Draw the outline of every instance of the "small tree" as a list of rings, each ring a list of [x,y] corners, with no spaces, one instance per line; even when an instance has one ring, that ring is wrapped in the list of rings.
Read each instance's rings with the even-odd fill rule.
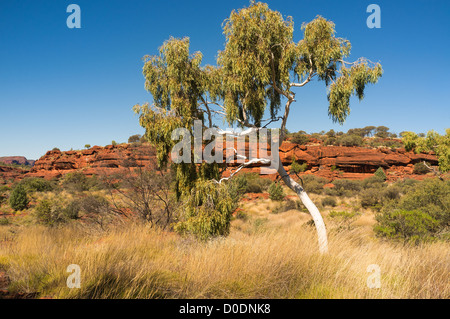
[[[86,144],[84,147],[87,149],[88,149],[92,146],[90,144]]]
[[[17,211],[21,211],[25,209],[26,209],[29,203],[29,199],[26,190],[23,185],[19,184],[14,188],[14,189],[11,194],[9,200],[10,205],[13,210]]]
[[[387,178],[387,177],[383,169],[384,168],[379,167],[375,173],[374,176],[375,176],[385,181]]]
[[[366,85],[376,83],[382,74],[382,66],[363,58],[353,62],[344,61],[350,54],[350,41],[335,36],[335,24],[319,16],[309,23],[302,25],[303,39],[296,43],[293,39],[294,25],[291,16],[284,19],[281,13],[269,9],[268,4],[252,2],[249,7],[233,12],[224,23],[225,47],[218,55],[217,66],[201,66],[202,56],[200,52],[189,54],[189,39],[168,39],[160,49],[158,56],[146,56],[143,70],[146,88],[153,95],[153,105],[137,105],[133,108],[140,115],[140,123],[146,130],[146,138],[156,146],[159,164],[164,165],[168,163],[170,153],[174,145],[171,135],[175,128],[184,128],[192,134],[195,120],[200,120],[205,130],[214,126],[214,117],[219,116],[231,126],[236,125],[246,130],[218,130],[219,134],[231,133],[236,137],[258,132],[269,124],[280,121],[280,142],[285,139],[289,114],[298,93],[293,91],[305,86],[315,79],[324,83],[328,89],[328,114],[334,122],[343,124],[350,112],[350,99],[353,94],[363,100]],[[197,183],[219,179],[221,166],[217,164],[195,163],[179,163],[172,166],[176,173],[178,198],[191,196]],[[296,192],[313,217],[318,233],[320,251],[327,252],[327,239],[325,225],[319,211],[301,186],[287,174],[280,160],[275,157],[273,163],[278,163],[277,171],[286,185]],[[241,168],[258,162],[249,160]],[[228,212],[225,208],[222,212],[225,220]],[[266,113],[270,115],[269,120],[262,119]],[[259,159],[259,163],[267,163],[267,159]],[[217,211],[218,207],[213,206],[211,211]],[[188,218],[197,218],[194,213]]]
[[[284,199],[285,195],[283,188],[279,183],[272,183],[269,188],[268,190],[270,199],[276,201],[280,201]]]
[[[128,138],[128,143],[135,143],[140,142],[140,141],[142,137],[141,135],[137,134],[133,135]]]

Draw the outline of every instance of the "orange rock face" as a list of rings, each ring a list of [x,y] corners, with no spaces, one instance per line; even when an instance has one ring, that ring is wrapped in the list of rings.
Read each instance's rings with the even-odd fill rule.
[[[279,148],[280,159],[288,173],[294,158],[297,163],[307,163],[307,171],[298,175],[312,174],[326,178],[331,182],[336,179],[362,179],[372,176],[379,167],[385,169],[388,180],[392,181],[406,177],[410,177],[423,180],[423,175],[413,175],[414,164],[425,160],[433,166],[438,166],[438,159],[433,153],[417,154],[400,149],[393,150],[385,148],[374,149],[357,147],[347,147],[312,145],[305,146],[285,141]],[[8,179],[21,179],[25,177],[40,177],[48,179],[58,178],[70,172],[79,171],[88,176],[114,173],[124,167],[156,167],[156,155],[154,147],[146,143],[136,146],[132,144],[109,145],[105,147],[95,146],[86,150],[62,152],[58,150],[49,151],[35,163],[34,167],[28,172],[12,167],[0,166],[0,184]],[[242,169],[243,172],[261,173],[261,167],[255,165]],[[240,165],[235,160],[222,175],[226,177]],[[262,176],[274,180],[279,177],[277,173]],[[269,145],[262,150],[266,153],[271,154]],[[248,156],[249,143],[245,143],[246,156]],[[224,161],[228,154],[224,151]],[[256,155],[260,155],[258,150]]]
[[[136,146],[128,144],[123,144],[115,146],[111,145],[104,147],[95,146],[89,149],[78,151],[72,151],[62,152],[57,150],[49,151],[35,163],[35,165],[29,173],[24,176],[28,177],[40,177],[48,179],[57,178],[62,176],[70,172],[79,171],[88,176],[114,173],[124,167],[155,167],[156,157],[154,148],[147,144]]]

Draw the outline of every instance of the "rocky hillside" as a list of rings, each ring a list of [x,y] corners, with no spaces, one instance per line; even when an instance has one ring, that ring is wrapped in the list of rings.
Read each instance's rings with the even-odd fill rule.
[[[335,179],[363,179],[371,176],[380,166],[385,170],[388,180],[392,181],[406,177],[421,179],[425,176],[413,174],[414,164],[425,161],[436,167],[438,163],[437,158],[433,153],[421,154],[416,154],[412,152],[407,152],[403,149],[348,147],[313,145],[300,145],[285,141],[280,148],[280,159],[288,172],[294,159],[298,164],[307,163],[307,170],[302,174],[312,174],[324,177],[331,181]],[[96,175],[109,174],[117,171],[124,167],[155,167],[156,159],[155,150],[151,145],[145,143],[141,144],[129,144],[111,145],[104,147],[95,146],[89,149],[63,152],[56,150],[49,151],[35,163],[34,167],[28,172],[15,167],[0,166],[0,183],[4,184],[12,179],[17,180],[26,177],[40,177],[48,179],[57,178],[70,172],[79,171],[88,176]],[[243,170],[245,172],[251,172],[260,173],[260,167],[251,167]],[[232,166],[224,173],[225,177],[231,172]],[[278,175],[274,174],[266,177],[274,179]]]
[[[68,151],[62,152],[58,150],[49,151],[35,163],[34,167],[24,176],[31,177],[40,177],[48,179],[58,178],[70,172],[79,171],[88,176],[96,175],[109,174],[113,173],[124,167],[155,167],[155,161],[156,157],[154,148],[147,144],[141,144],[137,145],[131,144],[122,144],[118,145],[109,145],[105,147],[95,146],[89,149],[77,151]]]
[[[21,156],[9,156],[7,157],[0,157],[0,163],[9,164],[9,165],[14,164],[19,165],[30,166],[30,167],[34,165],[35,161],[33,160],[29,160],[25,157]]]

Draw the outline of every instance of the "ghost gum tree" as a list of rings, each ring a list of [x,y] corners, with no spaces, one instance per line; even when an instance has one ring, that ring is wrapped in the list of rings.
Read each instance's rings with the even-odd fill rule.
[[[201,120],[205,129],[213,126],[218,116],[231,126],[246,129],[240,132],[259,131],[264,123],[279,123],[280,141],[284,140],[289,113],[298,98],[298,91],[312,81],[322,81],[327,88],[329,105],[328,114],[332,121],[343,124],[350,112],[350,97],[355,96],[362,100],[366,85],[376,83],[382,75],[382,67],[364,58],[351,62],[344,60],[350,56],[351,45],[349,41],[335,36],[335,24],[319,16],[311,22],[302,25],[303,39],[296,43],[293,40],[294,24],[291,17],[284,18],[279,12],[270,10],[267,4],[251,2],[250,6],[233,12],[223,25],[226,42],[224,50],[219,52],[216,66],[201,66],[202,56],[200,52],[189,54],[189,39],[170,39],[163,44],[159,56],[146,56],[143,71],[146,81],[146,88],[153,96],[153,104],[135,105],[135,111],[140,114],[140,123],[146,130],[146,137],[156,145],[160,164],[167,164],[170,151],[174,144],[170,134],[176,127],[184,127],[192,132],[194,120]],[[180,197],[198,192],[198,185],[220,177],[220,164],[182,164],[175,165],[177,176],[177,188]],[[279,159],[277,171],[286,185],[296,192],[313,217],[318,234],[320,252],[327,252],[327,237],[325,225],[320,213],[301,186],[287,174]],[[264,120],[265,113],[270,117]],[[202,204],[200,199],[197,204]]]

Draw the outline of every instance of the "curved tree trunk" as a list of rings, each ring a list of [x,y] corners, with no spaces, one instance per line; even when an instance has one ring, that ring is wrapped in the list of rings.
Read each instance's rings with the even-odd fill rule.
[[[327,233],[325,225],[322,217],[318,209],[301,186],[290,177],[287,173],[282,164],[280,158],[278,161],[278,172],[286,185],[291,189],[296,192],[302,202],[308,210],[312,217],[317,231],[319,244],[319,251],[322,253],[328,253],[328,246]]]

